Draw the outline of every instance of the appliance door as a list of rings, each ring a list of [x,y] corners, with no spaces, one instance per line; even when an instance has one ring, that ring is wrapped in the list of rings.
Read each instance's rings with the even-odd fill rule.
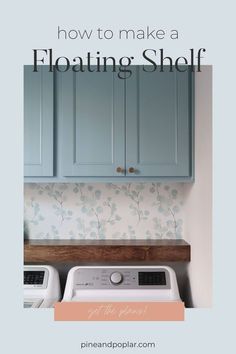
[[[39,308],[43,301],[43,299],[24,299],[24,308]]]

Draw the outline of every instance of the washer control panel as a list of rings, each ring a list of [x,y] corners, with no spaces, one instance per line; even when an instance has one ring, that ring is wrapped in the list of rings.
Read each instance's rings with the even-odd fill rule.
[[[170,289],[170,275],[167,269],[163,268],[158,268],[158,270],[154,268],[124,268],[120,269],[120,268],[85,268],[77,268],[74,278],[74,289],[112,289],[116,288],[125,289]]]
[[[117,284],[117,285],[121,283],[122,283],[123,279],[123,277],[122,273],[115,271],[117,272],[113,272],[110,276],[110,280],[112,284]]]

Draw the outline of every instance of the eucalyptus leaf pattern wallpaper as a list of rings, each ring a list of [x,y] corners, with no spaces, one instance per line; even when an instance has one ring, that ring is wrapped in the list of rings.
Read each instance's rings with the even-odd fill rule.
[[[183,238],[184,221],[183,216],[183,193],[184,183],[149,183],[121,183],[91,184],[83,183],[59,184],[55,183],[45,184],[25,184],[24,230],[25,238],[34,239],[176,239]]]

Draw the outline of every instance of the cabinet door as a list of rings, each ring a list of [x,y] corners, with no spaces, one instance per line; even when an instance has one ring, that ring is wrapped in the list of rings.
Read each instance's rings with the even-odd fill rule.
[[[59,110],[62,115],[62,139],[63,143],[62,150],[62,172],[63,176],[117,176],[125,174],[123,172],[125,161],[125,147],[124,106],[124,80],[119,79],[116,73],[111,72],[111,66],[108,72],[89,72],[86,67],[85,72],[77,72],[70,71],[58,74],[59,96]],[[121,167],[121,172],[116,171],[117,167]]]
[[[38,72],[33,72],[33,66],[28,66],[24,66],[24,176],[53,176],[53,94],[53,73],[48,72],[48,67],[40,67]]]
[[[132,77],[126,80],[126,90],[127,94],[126,105],[126,119],[127,131],[126,150],[126,160],[127,172],[131,166],[135,171],[127,174],[130,176],[143,176],[172,177],[187,177],[191,176],[191,100],[191,74],[189,70],[186,72],[169,72],[167,67],[163,73],[158,71],[152,72],[144,72],[142,66],[137,66],[134,70]],[[145,70],[150,70],[147,66]]]

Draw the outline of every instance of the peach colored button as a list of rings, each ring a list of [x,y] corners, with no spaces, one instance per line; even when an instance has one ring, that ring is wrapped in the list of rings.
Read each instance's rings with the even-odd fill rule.
[[[54,310],[54,320],[57,321],[184,321],[184,303],[179,301],[180,302],[66,302],[56,303]]]

